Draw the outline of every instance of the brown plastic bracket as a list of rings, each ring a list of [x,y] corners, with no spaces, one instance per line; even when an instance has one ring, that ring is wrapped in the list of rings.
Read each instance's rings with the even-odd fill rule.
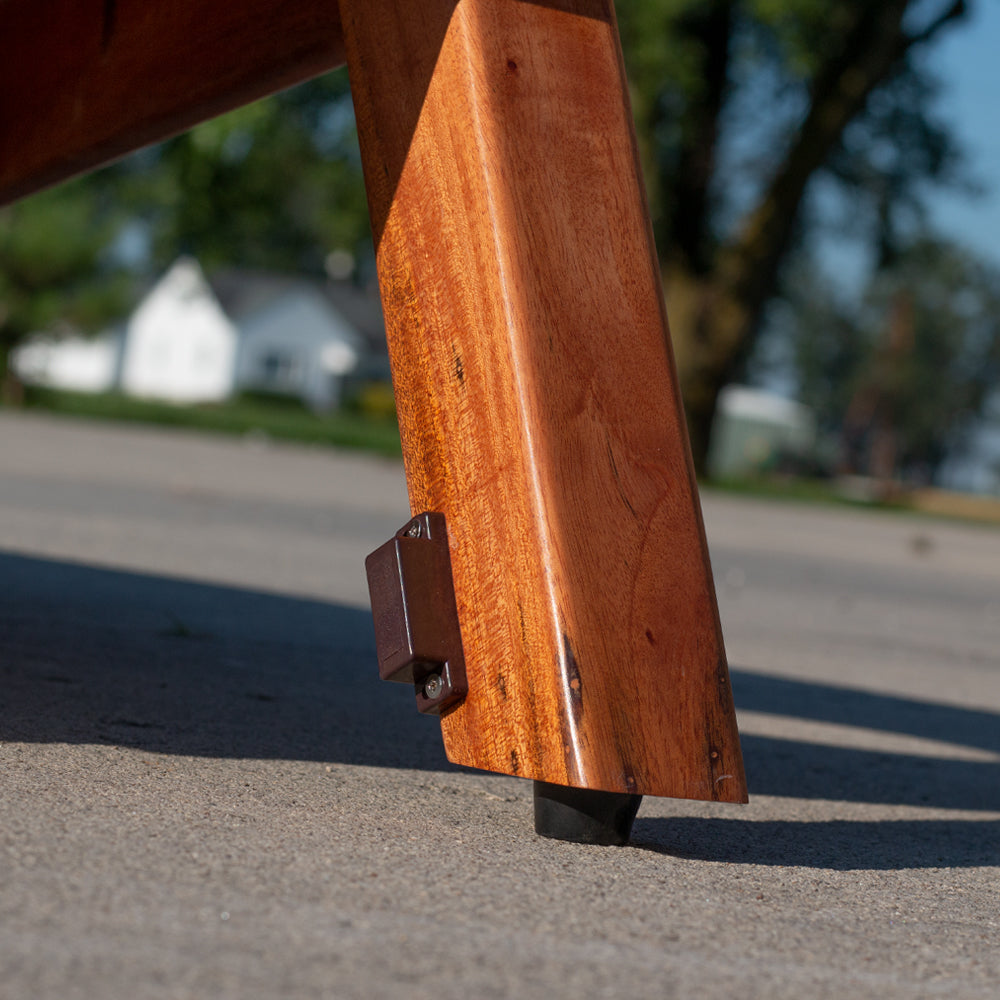
[[[414,518],[389,541],[367,557],[366,567],[374,619],[380,678],[384,680],[414,684],[418,710],[423,713],[440,715],[457,706],[468,692],[465,663],[457,612],[445,518],[441,513],[425,512]]]

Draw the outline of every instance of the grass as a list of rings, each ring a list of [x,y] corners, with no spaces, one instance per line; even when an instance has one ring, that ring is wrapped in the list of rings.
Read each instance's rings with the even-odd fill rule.
[[[398,427],[394,419],[341,411],[325,414],[315,414],[296,402],[249,396],[222,403],[185,406],[131,398],[120,394],[85,394],[29,387],[25,395],[25,408],[103,420],[136,422],[145,424],[196,429],[242,436],[252,434],[293,441],[364,450],[391,457],[400,456],[401,450]]]
[[[700,480],[700,486],[707,490],[770,499],[782,499],[823,503],[844,503],[843,499],[837,493],[833,483],[827,480],[774,478],[770,477],[743,477],[728,479],[710,479]]]
[[[834,479],[799,478],[783,476],[757,476],[744,478],[704,480],[700,484],[703,489],[760,498],[893,510],[908,510],[910,506],[904,495],[894,500],[863,499],[846,495]]]
[[[844,506],[891,512],[900,512],[932,520],[1000,526],[1000,498],[965,494],[941,489],[923,488],[903,490],[891,499],[865,499],[847,494],[837,480],[800,479],[785,477],[765,477],[761,476],[728,480],[708,480],[700,483],[702,489],[758,498]]]

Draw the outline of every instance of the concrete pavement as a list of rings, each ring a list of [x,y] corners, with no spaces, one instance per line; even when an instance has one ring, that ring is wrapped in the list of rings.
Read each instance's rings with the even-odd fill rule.
[[[377,682],[362,558],[406,520],[407,508],[399,463],[307,448],[0,413],[0,998],[212,998],[766,997],[993,998],[1000,988],[1000,531],[879,513],[706,497],[705,508],[752,796],[748,808],[646,799],[629,848],[591,848],[540,840],[532,834],[529,783],[450,767],[435,722],[417,715],[407,689]]]

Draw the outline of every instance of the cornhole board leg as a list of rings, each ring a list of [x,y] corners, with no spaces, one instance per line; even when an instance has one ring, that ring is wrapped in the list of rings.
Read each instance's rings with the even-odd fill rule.
[[[613,9],[605,0],[339,0],[369,198],[412,511],[445,514],[469,690],[464,702],[441,718],[446,751],[453,762],[564,786],[621,794],[746,801],[746,788],[716,601],[667,330],[660,280],[642,184]]]

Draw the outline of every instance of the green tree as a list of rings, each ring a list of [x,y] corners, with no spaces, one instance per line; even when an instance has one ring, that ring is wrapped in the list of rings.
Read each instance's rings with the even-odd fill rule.
[[[931,104],[936,84],[921,59],[921,51],[944,26],[966,13],[963,0],[884,0],[619,0],[618,10],[663,269],[668,308],[696,464],[703,468],[719,390],[738,373],[752,350],[768,304],[778,290],[786,259],[815,217],[809,197],[823,178],[853,198],[852,219],[885,254],[891,252],[925,180],[954,178],[955,152],[947,127],[933,118]]]
[[[122,202],[144,221],[151,244],[151,267],[159,272],[181,252],[195,255],[208,271],[225,264],[322,274],[328,252],[342,249],[354,255],[369,253],[370,236],[363,182],[346,74],[341,70],[202,124],[187,133],[133,157],[117,168]]]
[[[3,400],[16,403],[20,388],[8,370],[9,352],[27,335],[61,322],[94,332],[123,308],[130,282],[111,250],[124,219],[102,180],[85,177],[0,209],[0,375]]]
[[[816,410],[823,428],[840,436],[842,470],[931,482],[946,457],[960,452],[991,401],[1000,376],[1000,273],[952,244],[925,237],[897,253],[893,264],[874,275],[856,305],[838,303],[831,289],[813,274],[798,272],[799,281],[788,320],[793,363],[802,395]]]

